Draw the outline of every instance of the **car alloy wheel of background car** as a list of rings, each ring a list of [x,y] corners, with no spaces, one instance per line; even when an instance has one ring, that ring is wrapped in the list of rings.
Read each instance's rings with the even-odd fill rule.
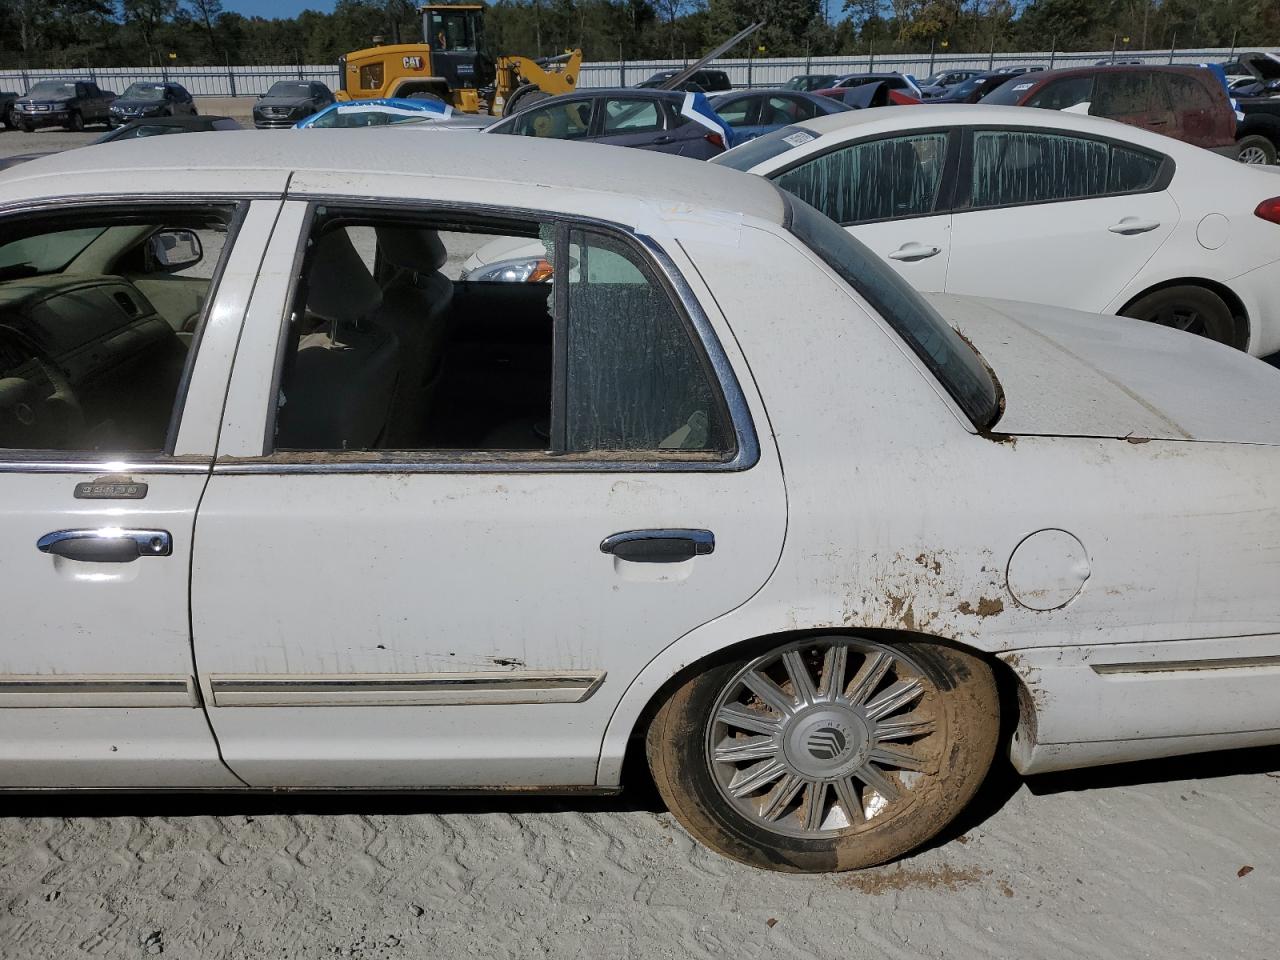
[[[884,644],[853,635],[810,636],[754,656],[733,658],[702,669],[673,690],[648,727],[647,752],[654,779],[669,809],[696,838],[721,853],[752,865],[793,872],[844,870],[875,865],[912,850],[944,828],[975,794],[993,759],[999,730],[998,698],[993,673],[982,659],[946,646],[911,642]]]
[[[1276,163],[1277,155],[1275,146],[1265,137],[1258,135],[1248,135],[1238,141],[1239,149],[1236,158],[1240,163],[1267,165]]]

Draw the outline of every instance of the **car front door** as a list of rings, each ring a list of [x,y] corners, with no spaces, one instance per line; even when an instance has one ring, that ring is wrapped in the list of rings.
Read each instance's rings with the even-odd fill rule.
[[[884,259],[919,290],[942,291],[952,246],[950,202],[951,171],[958,155],[958,135],[938,130],[854,142],[806,159],[769,177],[837,222]]]
[[[658,652],[695,627],[740,606],[767,580],[780,553],[786,518],[781,472],[758,405],[724,325],[677,244],[648,248],[625,230],[577,226],[573,219],[492,207],[493,196],[459,181],[448,187],[448,215],[406,202],[366,208],[327,198],[319,207],[287,203],[249,312],[232,379],[218,461],[199,513],[193,579],[193,633],[211,719],[228,766],[254,786],[465,787],[583,786],[595,783],[602,732],[629,683]],[[503,238],[508,257],[523,236],[556,271],[545,283],[500,283],[419,273],[419,286],[388,286],[380,305],[366,265],[416,246],[441,244],[452,259]],[[431,309],[423,300],[447,310],[439,376],[412,377],[424,387],[390,449],[371,410],[387,411],[382,378],[369,372],[386,357],[391,329],[408,338]],[[318,173],[293,180],[313,200],[345,185]],[[376,186],[378,197],[423,190],[421,178]],[[405,326],[380,313],[413,302]],[[395,230],[407,230],[421,242],[389,245]],[[303,318],[328,317],[307,334]],[[344,347],[328,357],[328,337]]]
[[[1115,143],[1036,129],[976,129],[966,141],[952,226],[952,251],[946,291],[1051,304],[1092,311],[1102,310],[1162,245],[1178,224],[1178,208],[1166,189],[1169,166],[1164,156]]]
[[[69,204],[3,219],[0,268],[23,266],[0,281],[0,561],[5,630],[0,635],[0,787],[200,788],[241,785],[219,760],[195,679],[189,628],[189,580],[194,514],[207,481],[239,324],[279,202],[263,200],[250,205]],[[101,266],[174,253],[156,238],[183,230],[216,233],[222,242],[205,246],[200,256],[209,258],[198,350],[186,343],[124,273]]]

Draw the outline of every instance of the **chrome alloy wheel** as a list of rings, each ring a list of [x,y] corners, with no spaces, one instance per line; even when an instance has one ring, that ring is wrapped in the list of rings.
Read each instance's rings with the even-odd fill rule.
[[[1237,160],[1242,163],[1249,164],[1269,164],[1269,158],[1265,150],[1258,146],[1249,146],[1241,150],[1237,156]]]
[[[712,778],[724,799],[759,827],[796,838],[822,838],[869,825],[906,806],[929,772],[937,768],[936,690],[923,671],[895,649],[855,637],[829,636],[806,639],[772,651],[750,662],[729,681],[715,702],[706,733],[706,755]]]

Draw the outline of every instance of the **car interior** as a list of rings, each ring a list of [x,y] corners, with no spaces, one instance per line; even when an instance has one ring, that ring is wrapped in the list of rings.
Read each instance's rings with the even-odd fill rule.
[[[509,222],[498,225],[334,213],[313,229],[282,364],[274,449],[284,451],[587,451],[609,449],[726,450],[725,418],[689,334],[664,291],[607,241],[570,235],[564,333],[556,334],[555,229],[536,222]],[[551,436],[556,336],[563,337],[562,434]]]
[[[0,247],[0,447],[15,449],[104,451],[162,451],[174,402],[228,228],[231,210],[200,211],[92,219],[28,221],[12,225]]]

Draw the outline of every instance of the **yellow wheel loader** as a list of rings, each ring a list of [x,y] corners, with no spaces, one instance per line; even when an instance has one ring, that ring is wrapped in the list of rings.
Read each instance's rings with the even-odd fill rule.
[[[425,43],[377,46],[349,53],[340,59],[341,75],[339,101],[392,97],[435,96],[462,112],[504,116],[530,105],[533,100],[570,92],[576,88],[582,57],[581,49],[556,57],[539,59],[505,55],[494,60],[485,51],[483,32],[483,7],[478,4],[432,4],[421,7]]]

